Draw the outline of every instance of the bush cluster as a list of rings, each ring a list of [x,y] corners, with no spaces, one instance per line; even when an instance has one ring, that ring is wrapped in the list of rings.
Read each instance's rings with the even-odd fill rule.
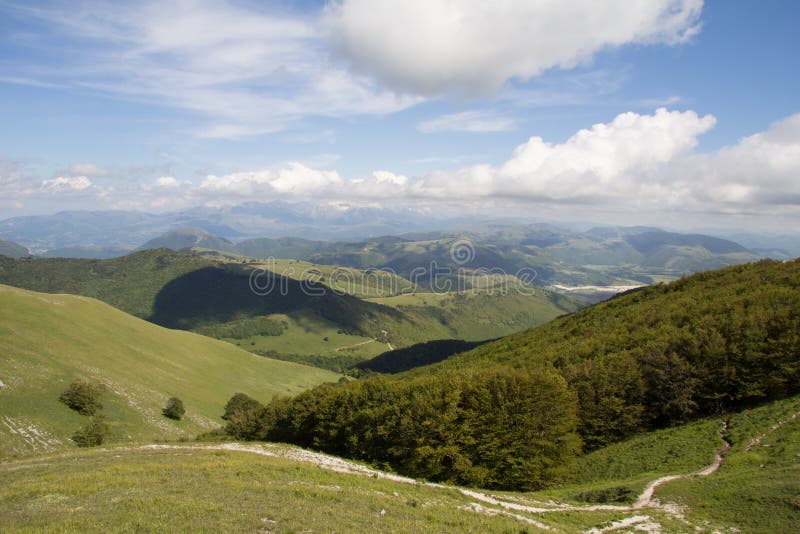
[[[109,428],[103,416],[95,416],[83,427],[71,437],[78,447],[89,447],[98,446],[102,444],[108,434]]]
[[[185,409],[183,403],[179,398],[175,397],[171,397],[167,402],[166,407],[162,410],[162,414],[170,419],[179,420],[183,417],[185,413]]]
[[[67,390],[63,392],[59,398],[64,403],[72,409],[77,411],[83,415],[93,415],[102,407],[101,398],[106,391],[106,387],[102,384],[82,379],[77,379],[70,384]]]

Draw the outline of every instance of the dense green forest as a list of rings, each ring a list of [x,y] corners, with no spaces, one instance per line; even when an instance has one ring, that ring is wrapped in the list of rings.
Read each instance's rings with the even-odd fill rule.
[[[667,427],[708,415],[722,414],[800,392],[800,262],[762,262],[697,274],[678,281],[635,291],[519,334],[513,335],[426,367],[395,375],[315,388],[292,399],[276,399],[269,405],[232,414],[227,430],[239,438],[285,441],[375,463],[416,477],[499,488],[541,488],[568,475],[571,458],[646,430]]]

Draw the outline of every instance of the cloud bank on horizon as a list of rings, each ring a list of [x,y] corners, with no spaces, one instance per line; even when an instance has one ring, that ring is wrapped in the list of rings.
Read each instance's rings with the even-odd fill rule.
[[[43,48],[52,45],[32,33],[46,30],[81,49],[79,54],[54,54],[55,64],[29,57],[8,61],[0,86],[86,94],[115,102],[146,102],[201,117],[202,125],[184,136],[245,144],[251,139],[278,135],[310,121],[333,121],[370,125],[408,114],[416,136],[452,134],[517,136],[483,160],[464,165],[434,166],[416,174],[376,164],[374,171],[354,173],[297,159],[256,166],[177,173],[168,165],[145,170],[75,160],[42,177],[27,160],[0,153],[0,210],[15,211],[47,206],[159,210],[277,198],[425,207],[455,203],[525,211],[525,206],[579,206],[585,211],[651,214],[658,211],[797,217],[800,200],[800,114],[788,114],[762,132],[749,132],[736,142],[701,151],[702,136],[725,124],[725,118],[693,109],[619,110],[600,122],[583,123],[565,137],[532,131],[522,135],[525,110],[546,100],[569,116],[569,98],[555,90],[542,97],[543,80],[589,67],[598,56],[625,49],[673,48],[687,54],[703,30],[703,0],[626,0],[551,2],[516,0],[492,3],[463,0],[341,0],[310,10],[291,9],[283,3],[268,8],[244,2],[137,2],[130,4],[87,2],[36,5],[0,2],[0,9],[21,24],[14,50],[23,50],[27,39]],[[675,107],[684,99],[671,95],[661,99],[642,99],[638,105]],[[616,88],[599,74],[591,83]],[[603,93],[591,84],[586,93]]]

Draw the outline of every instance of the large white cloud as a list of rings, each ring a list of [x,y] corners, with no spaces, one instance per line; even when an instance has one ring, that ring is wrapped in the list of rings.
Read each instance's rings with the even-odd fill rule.
[[[358,68],[401,90],[430,95],[453,90],[469,94],[486,94],[496,90],[509,78],[529,79],[552,67],[569,68],[587,60],[604,48],[633,43],[682,43],[698,32],[703,0],[580,0],[562,1],[506,0],[491,2],[476,0],[342,0],[327,7],[325,19],[333,45]]]
[[[686,159],[672,170],[673,174],[685,177],[686,186],[691,188],[693,197],[705,202],[716,204],[725,209],[735,209],[739,206],[776,206],[781,205],[800,206],[800,112],[772,124],[768,130],[744,138],[736,144],[710,154],[702,154]]]
[[[692,111],[668,111],[662,108],[651,115],[641,115],[630,112],[621,114],[608,123],[602,123],[579,131],[563,143],[551,144],[536,135],[513,151],[511,158],[499,167],[480,165],[449,172],[443,171],[431,173],[415,185],[417,194],[430,194],[439,197],[463,198],[496,196],[545,200],[582,202],[603,201],[621,201],[639,193],[645,188],[659,187],[664,177],[664,169],[695,146],[699,136],[714,126],[715,118],[709,115],[701,117]]]
[[[242,197],[282,194],[297,195],[305,195],[324,194],[329,188],[342,185],[342,180],[336,171],[326,171],[316,170],[297,162],[293,162],[280,169],[232,173],[220,176],[212,175],[207,175],[200,185],[199,189],[219,195],[232,195]]]

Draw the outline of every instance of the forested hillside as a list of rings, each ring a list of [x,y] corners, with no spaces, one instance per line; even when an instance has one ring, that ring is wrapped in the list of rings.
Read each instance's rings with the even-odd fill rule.
[[[414,476],[467,484],[511,488],[543,487],[566,476],[570,458],[643,431],[673,425],[707,415],[721,414],[800,392],[800,261],[782,262],[766,261],[698,274],[676,282],[635,291],[533,329],[485,345],[437,364],[387,378],[379,377],[344,385],[319,387],[292,399],[278,399],[265,407],[236,414],[229,423],[229,432],[241,438],[287,441],[391,467]]]

